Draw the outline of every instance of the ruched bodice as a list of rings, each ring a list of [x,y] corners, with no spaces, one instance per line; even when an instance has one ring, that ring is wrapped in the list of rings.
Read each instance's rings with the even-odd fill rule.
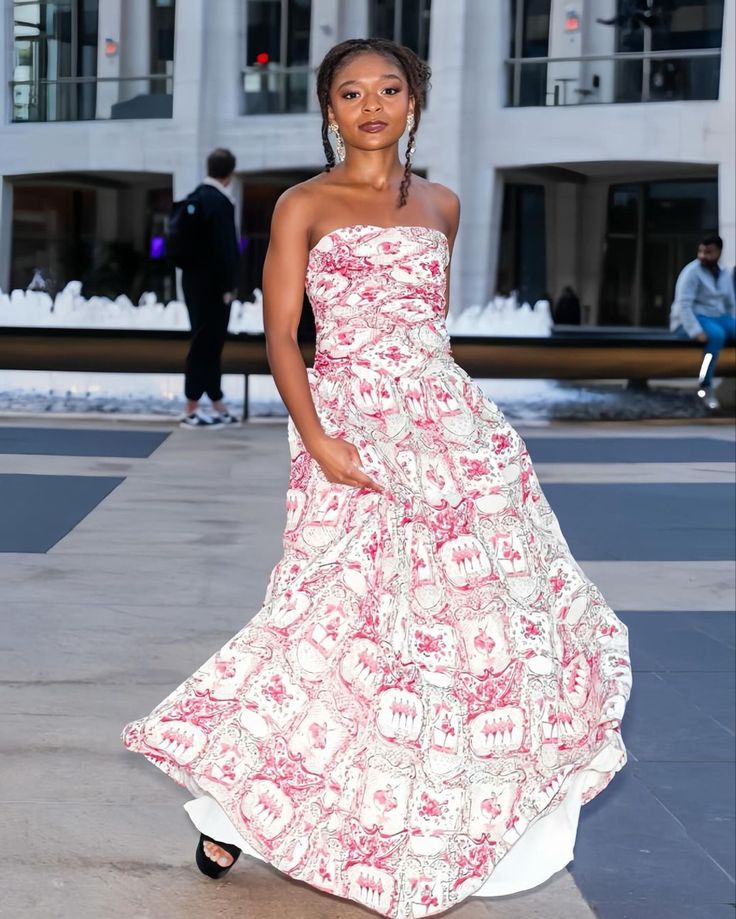
[[[446,293],[446,270],[449,259],[448,237],[438,229],[420,226],[383,227],[358,224],[337,229],[323,236],[310,252],[306,280],[306,289],[314,312],[317,334],[314,368],[321,373],[346,372],[358,361],[378,371],[396,377],[415,374],[433,357],[450,357],[449,338],[445,324]]]

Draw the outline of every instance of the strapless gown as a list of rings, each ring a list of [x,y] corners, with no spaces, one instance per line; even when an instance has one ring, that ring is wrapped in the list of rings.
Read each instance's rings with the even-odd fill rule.
[[[316,356],[307,378],[324,431],[352,442],[384,493],[328,482],[288,418],[290,462],[282,556],[270,573],[262,607],[242,630],[147,716],[124,727],[123,741],[198,796],[186,807],[198,827],[322,891],[354,900],[386,917],[425,917],[447,910],[469,896],[500,896],[536,886],[571,861],[580,807],[602,791],[627,760],[619,726],[632,687],[627,630],[574,560],[540,486],[522,439],[452,356],[444,319],[448,241],[442,232],[426,227],[353,225],[325,235],[310,252],[305,285],[317,320]]]

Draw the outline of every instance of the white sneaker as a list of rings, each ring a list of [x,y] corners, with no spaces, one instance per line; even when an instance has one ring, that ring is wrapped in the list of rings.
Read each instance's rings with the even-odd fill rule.
[[[711,386],[700,388],[697,392],[697,396],[708,410],[712,411],[716,411],[721,408],[721,404],[715,395],[712,387]]]
[[[218,418],[223,426],[232,426],[239,425],[241,422],[239,418],[233,415],[228,411],[217,413],[216,417]]]
[[[191,429],[199,428],[208,430],[221,429],[223,426],[223,422],[218,415],[211,416],[206,414],[200,409],[196,409],[192,414],[184,415],[180,422],[180,427]]]

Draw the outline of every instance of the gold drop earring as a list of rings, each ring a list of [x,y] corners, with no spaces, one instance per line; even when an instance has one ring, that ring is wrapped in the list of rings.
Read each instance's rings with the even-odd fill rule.
[[[344,161],[345,157],[345,147],[343,139],[338,126],[335,122],[329,122],[329,129],[335,137],[336,155],[338,162]]]
[[[407,115],[406,128],[409,133],[414,129],[415,123],[415,119],[413,113],[411,112]],[[407,149],[407,156],[410,160],[413,157],[416,147],[414,138],[412,138]]]

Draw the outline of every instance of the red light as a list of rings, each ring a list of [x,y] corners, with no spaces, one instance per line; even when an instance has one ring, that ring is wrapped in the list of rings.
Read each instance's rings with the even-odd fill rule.
[[[577,32],[580,28],[580,17],[576,14],[572,13],[567,15],[565,22],[565,31],[570,32]]]
[[[270,59],[269,53],[264,52],[260,52],[262,53],[257,54],[255,59],[257,64],[262,65],[268,64]]]
[[[118,52],[119,45],[115,40],[111,38],[107,38],[105,41],[105,55],[108,57],[114,57]]]

